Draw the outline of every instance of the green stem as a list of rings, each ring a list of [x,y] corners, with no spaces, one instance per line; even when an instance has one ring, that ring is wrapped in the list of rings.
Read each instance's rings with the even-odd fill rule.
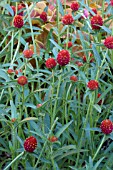
[[[104,135],[100,144],[93,158],[93,162],[96,157],[102,146],[105,140],[106,136],[107,135]]]
[[[22,31],[20,29],[18,37],[18,42],[16,50],[14,54],[14,56],[11,62],[11,64],[12,66],[14,62],[19,49],[20,45],[20,40]]]
[[[54,127],[56,124],[58,120],[58,117],[57,117],[54,122],[48,135],[43,147],[37,161],[34,167],[35,168],[38,166],[39,162],[45,148],[48,141],[48,139],[52,132],[54,128]]]
[[[67,33],[66,46],[66,51],[68,48],[69,36],[69,26],[67,26]]]
[[[6,170],[18,159],[24,154],[24,151],[18,155],[6,168],[3,170]]]
[[[34,36],[32,24],[30,15],[29,8],[27,3],[25,3],[27,11],[29,21],[31,32],[32,40],[33,42],[34,52],[36,55],[36,46]]]
[[[108,52],[108,48],[106,52],[106,53],[103,58],[102,62],[98,70],[97,71],[96,80],[98,80],[100,71],[101,70],[104,63],[106,59],[106,56]]]
[[[86,117],[84,124],[83,129],[81,136],[81,137],[78,148],[78,152],[76,161],[76,165],[75,165],[77,169],[77,167],[79,162],[80,152],[82,145],[83,138],[86,126],[87,126],[89,115],[91,114],[92,110],[93,103],[94,103],[94,98],[92,102],[92,100],[91,98],[87,112]]]
[[[56,7],[57,11],[57,22],[58,34],[58,45],[60,45],[60,24],[59,26],[60,21],[59,10],[59,4],[58,0],[57,1],[57,9]]]
[[[58,83],[57,92],[54,106],[53,113],[51,120],[51,126],[53,124],[56,114],[57,103],[58,99],[59,92],[61,81],[61,79],[62,75],[60,75]]]

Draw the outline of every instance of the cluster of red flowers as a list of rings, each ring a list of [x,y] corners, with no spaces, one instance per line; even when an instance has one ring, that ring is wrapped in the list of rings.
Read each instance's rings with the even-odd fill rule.
[[[58,62],[58,64],[61,66],[64,66],[68,64],[70,60],[70,55],[68,51],[66,50],[62,50],[58,53],[57,58],[57,62],[56,61],[54,58],[51,58],[47,59],[46,63],[46,67],[49,68],[54,68]]]

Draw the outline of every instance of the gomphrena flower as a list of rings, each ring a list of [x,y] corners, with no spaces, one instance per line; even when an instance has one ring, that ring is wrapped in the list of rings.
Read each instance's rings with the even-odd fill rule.
[[[28,80],[26,76],[20,76],[17,80],[18,84],[22,86],[23,86],[28,83]]]
[[[91,25],[93,30],[99,30],[101,28],[99,27],[103,25],[103,20],[101,16],[100,15],[96,15],[92,17],[91,20]]]
[[[47,14],[44,10],[40,15],[40,19],[41,19],[45,22],[47,22]]]
[[[58,138],[54,136],[52,136],[47,139],[51,142],[55,142],[58,141]]]
[[[23,4],[19,4],[18,7],[18,11],[19,11],[18,15],[23,16],[24,12],[21,10],[24,8]],[[20,11],[21,11],[21,12],[20,13]]]
[[[104,44],[108,49],[113,49],[113,36],[109,36],[105,39]]]
[[[77,77],[73,75],[73,76],[70,77],[70,80],[75,82],[79,79]]]
[[[98,105],[101,105],[102,104],[102,100],[103,99],[99,100]],[[98,93],[97,98],[99,99],[101,95],[102,94]]]
[[[56,65],[57,64],[55,59],[54,58],[50,58],[48,59],[47,59],[45,64],[47,68],[54,68]]]
[[[14,18],[13,23],[16,28],[21,28],[24,24],[23,17],[19,15],[16,15]]]
[[[23,53],[24,57],[28,59],[32,57],[34,53],[32,49],[27,49],[23,51]]]
[[[95,80],[91,80],[87,83],[87,87],[91,90],[95,90],[98,89],[99,85],[97,81]]]
[[[74,45],[73,44],[70,40],[68,43],[69,44],[66,44],[64,44],[65,48],[66,46],[67,45],[67,47],[70,48]]]
[[[17,14],[21,16],[23,16],[24,13],[23,13],[22,9],[24,8],[23,4],[19,4],[17,8]],[[16,7],[15,6],[11,6],[12,9],[14,13],[15,16],[16,13]],[[20,11],[21,11],[21,12],[20,13]]]
[[[69,25],[73,23],[74,21],[73,17],[71,16],[73,15],[67,14],[65,15],[64,15],[62,19],[62,23],[65,25]]]
[[[28,152],[32,152],[36,149],[37,145],[37,139],[35,137],[31,136],[27,138],[24,142],[24,149]]]
[[[110,134],[113,130],[113,124],[111,120],[107,119],[102,121],[100,126],[101,130],[104,134]]]
[[[77,64],[78,68],[79,67],[83,66],[83,63],[79,61],[76,61],[75,64]]]
[[[73,2],[70,7],[72,10],[73,11],[78,11],[78,10],[80,6],[78,2],[76,1],[77,2]]]
[[[113,0],[110,0],[110,5],[113,6]]]
[[[63,66],[68,64],[70,60],[70,55],[68,51],[66,50],[62,50],[58,53],[57,57],[57,61],[59,65]]]
[[[10,74],[14,73],[14,70],[9,68],[7,71],[8,74]]]
[[[95,13],[93,14],[97,14],[97,9],[96,8],[92,8],[92,11]],[[89,14],[92,16],[93,16],[91,13]]]
[[[43,105],[40,103],[39,104],[38,103],[36,107],[39,108]]]

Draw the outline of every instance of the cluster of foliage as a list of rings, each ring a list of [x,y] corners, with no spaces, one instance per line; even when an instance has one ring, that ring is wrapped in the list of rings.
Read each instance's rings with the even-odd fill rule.
[[[113,137],[113,76],[113,25],[112,21],[113,17],[113,0],[94,1],[82,0],[75,1],[69,0],[48,0],[44,1],[38,0],[27,1],[15,0],[1,0],[0,3],[0,68],[0,169],[6,170],[11,168],[13,170],[21,169],[32,170],[107,170],[113,170],[113,145],[112,141]]]

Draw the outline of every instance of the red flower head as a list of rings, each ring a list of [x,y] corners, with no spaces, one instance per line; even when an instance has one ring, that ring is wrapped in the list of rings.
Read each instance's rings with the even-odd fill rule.
[[[110,5],[113,6],[113,0],[110,0]]]
[[[28,83],[27,77],[25,76],[21,76],[17,79],[18,85],[19,83],[22,87],[23,86]]]
[[[43,11],[40,15],[40,19],[41,19],[45,22],[47,22],[47,13]]]
[[[39,105],[38,103],[36,107],[39,108],[43,105],[40,103]]]
[[[62,50],[58,53],[57,57],[57,61],[59,65],[63,66],[68,64],[70,60],[70,55],[68,51],[66,50]]]
[[[13,23],[16,28],[21,28],[24,24],[24,22],[22,16],[18,15],[17,14],[14,18]]]
[[[18,11],[22,10],[24,7],[22,4],[19,4],[18,7]],[[23,11],[22,11],[18,13],[18,15],[23,16]]]
[[[87,87],[91,90],[95,90],[98,89],[99,86],[97,81],[95,80],[91,80],[87,83]]]
[[[71,16],[73,15],[67,14],[65,15],[64,15],[62,19],[62,23],[65,25],[69,25],[73,23],[74,21],[73,17]]]
[[[53,136],[52,136],[47,139],[51,142],[55,142],[59,139],[57,137]]]
[[[96,15],[91,18],[91,23],[92,29],[97,30],[101,28],[99,27],[103,25],[103,20],[101,16],[100,15]]]
[[[28,59],[32,57],[34,53],[32,49],[27,49],[23,51],[23,53],[24,57]]]
[[[78,67],[84,66],[83,65],[83,63],[79,61],[77,61],[74,63],[78,65]]]
[[[96,15],[97,13],[97,9],[96,8],[92,8],[92,10]],[[92,16],[93,16],[91,13],[89,14]]]
[[[31,136],[25,140],[24,143],[24,149],[28,152],[32,152],[36,149],[37,145],[37,139],[35,137]]]
[[[68,48],[71,48],[73,45],[71,41],[69,41],[68,44]],[[66,44],[63,45],[66,47]]]
[[[102,121],[100,126],[101,130],[104,134],[110,134],[113,130],[113,124],[111,120],[107,119]]]
[[[17,76],[19,72],[22,72],[22,69],[18,69],[20,70],[15,70],[15,73]]]
[[[70,7],[73,11],[77,11],[78,10],[80,6],[78,2],[73,2]]]
[[[98,105],[101,105],[102,101],[102,100],[103,99],[99,100]],[[101,94],[99,93],[98,92],[97,98],[100,98]]]
[[[11,6],[11,7],[13,11],[15,16],[16,11],[16,7],[15,6]]]
[[[73,75],[73,76],[70,77],[70,81],[71,80],[75,82],[79,79],[77,77]]]
[[[46,63],[45,63],[47,68],[54,68],[56,65],[57,64],[55,59],[54,58],[51,58],[47,59]]]
[[[8,68],[7,73],[10,74],[14,73],[14,70],[13,69],[9,69]]]
[[[104,42],[104,45],[109,49],[113,49],[113,36],[110,36],[106,38]]]

